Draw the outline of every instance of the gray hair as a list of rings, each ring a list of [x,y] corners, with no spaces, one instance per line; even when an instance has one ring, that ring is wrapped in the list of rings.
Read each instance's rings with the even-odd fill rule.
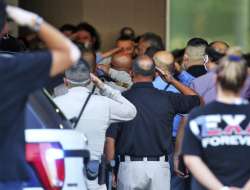
[[[65,77],[67,80],[69,82],[74,85],[84,86],[90,82],[90,70],[89,66],[84,60],[80,60],[77,64],[73,66],[69,69],[65,71]]]

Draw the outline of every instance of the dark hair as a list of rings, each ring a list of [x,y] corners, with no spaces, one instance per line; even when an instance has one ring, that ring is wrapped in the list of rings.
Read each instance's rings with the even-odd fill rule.
[[[164,44],[161,37],[158,35],[154,33],[147,33],[143,34],[140,38],[140,40],[144,41],[149,43],[151,47],[154,47],[160,49],[160,50],[164,50],[165,48],[164,49]]]
[[[134,41],[134,39],[129,36],[120,36],[116,41],[116,42],[121,41]]]
[[[134,40],[135,43],[139,43],[139,42],[141,38],[141,36],[137,36]]]
[[[24,43],[21,42],[21,41],[16,38],[9,35],[10,36],[0,39],[0,49],[1,51],[18,52],[25,51],[26,49]]]
[[[6,3],[2,0],[0,0],[0,31],[1,33],[3,29],[6,21],[6,16],[7,18],[6,13],[6,9],[5,11],[6,7]]]
[[[75,26],[71,24],[65,24],[58,29],[62,32],[66,31],[70,31],[74,33],[76,30],[76,26]]]
[[[154,54],[158,52],[159,51],[160,51],[162,50],[155,47],[150,47],[146,49],[148,50],[145,51],[145,55],[150,56],[148,57],[153,58]]]
[[[93,45],[93,49],[97,51],[97,49],[98,51],[101,45],[101,42],[100,37],[97,31],[93,26],[86,22],[83,22],[79,24],[78,25],[76,29],[76,31],[81,31],[83,30],[87,32],[91,35],[91,37],[95,39],[95,41]]]
[[[120,31],[120,37],[124,36],[129,37],[133,39],[135,38],[135,31],[130,27],[123,27]]]
[[[246,62],[248,67],[250,67],[250,53],[245,53],[247,54],[243,54],[243,58],[244,58]]]
[[[143,55],[145,56],[140,56],[136,58],[133,62],[132,67],[133,72],[136,74],[141,75],[147,77],[147,76],[151,76],[153,77],[155,73],[155,64],[154,64],[152,59],[150,57]],[[147,58],[150,60],[151,60],[152,64],[151,62],[151,67],[147,69],[142,68],[140,63],[143,59],[144,61],[146,57]]]
[[[209,45],[207,48],[206,46],[205,53],[208,57],[211,62],[217,63],[221,58],[225,56],[225,54],[220,53],[215,50],[214,48]]]
[[[181,49],[176,49],[171,52],[174,58],[175,62],[178,62],[176,63],[181,64],[183,61],[183,57],[185,52],[185,48]]]
[[[202,46],[207,47],[208,46],[208,42],[205,40],[201,38],[194,38],[190,39],[187,43],[187,46],[191,46],[196,47]]]

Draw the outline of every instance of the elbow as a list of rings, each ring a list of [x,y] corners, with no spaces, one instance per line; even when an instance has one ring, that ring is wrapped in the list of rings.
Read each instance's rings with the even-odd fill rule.
[[[137,110],[135,106],[133,105],[130,110],[129,114],[128,114],[131,119],[131,120],[135,118],[137,114]]]
[[[126,119],[124,120],[128,121],[132,120],[136,117],[137,113],[137,110],[135,106],[131,104],[132,105],[128,108],[126,109],[128,110],[126,114]]]
[[[81,53],[78,47],[71,42],[69,42],[68,53],[70,61],[70,66],[72,66],[78,62],[81,56]]]
[[[188,156],[183,156],[183,159],[186,166],[189,167],[190,165],[190,157]],[[192,162],[192,161],[191,160],[191,162]]]

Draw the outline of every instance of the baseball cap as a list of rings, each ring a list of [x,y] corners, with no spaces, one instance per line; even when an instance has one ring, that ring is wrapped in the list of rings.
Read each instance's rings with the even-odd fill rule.
[[[86,61],[85,62],[82,58],[81,60],[79,60],[77,64],[73,66],[69,69],[65,71],[65,77],[70,83],[78,85],[84,85],[90,82],[90,68]]]
[[[0,0],[0,32],[1,32],[3,28],[6,21],[6,2],[5,4],[4,0]]]

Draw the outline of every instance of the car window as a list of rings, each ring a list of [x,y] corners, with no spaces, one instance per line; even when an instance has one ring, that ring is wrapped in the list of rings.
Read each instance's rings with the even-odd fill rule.
[[[52,129],[71,129],[71,125],[70,124],[62,113],[56,106],[51,99],[49,94],[48,94],[46,90],[38,90],[30,96],[28,102],[26,106],[26,128],[31,129],[43,128]]]

